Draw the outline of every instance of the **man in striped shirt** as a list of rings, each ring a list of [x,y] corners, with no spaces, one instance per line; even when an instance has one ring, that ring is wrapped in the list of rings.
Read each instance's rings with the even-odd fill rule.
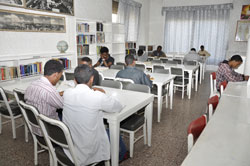
[[[59,120],[57,111],[55,110],[62,108],[63,106],[63,96],[62,98],[63,93],[58,93],[55,86],[60,79],[62,75],[63,70],[63,66],[59,61],[55,60],[50,60],[45,64],[44,69],[44,75],[40,79],[33,82],[31,84],[26,90],[25,95],[25,99],[27,104],[30,104],[34,106],[38,109],[40,113],[54,119],[58,119]],[[33,128],[36,133],[40,135],[42,135],[40,129],[37,129]]]

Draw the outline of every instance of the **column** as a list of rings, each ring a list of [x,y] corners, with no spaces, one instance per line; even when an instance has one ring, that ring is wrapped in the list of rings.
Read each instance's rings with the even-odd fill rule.
[[[248,34],[248,38],[247,49],[246,59],[244,73],[246,75],[250,75],[250,34]]]

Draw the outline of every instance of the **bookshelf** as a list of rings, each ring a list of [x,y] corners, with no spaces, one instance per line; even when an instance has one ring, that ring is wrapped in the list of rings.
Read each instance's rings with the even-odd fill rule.
[[[123,24],[113,23],[112,26],[112,55],[115,59],[116,62],[124,62],[125,60],[125,53],[126,55],[125,48],[125,35],[124,26]]]
[[[79,63],[79,60],[83,57],[88,57],[92,59],[94,65],[96,63],[99,58],[100,52],[101,47],[105,46],[109,48],[110,55],[112,52],[112,47],[111,49],[112,39],[112,24],[104,22],[98,21],[92,21],[86,20],[76,19],[76,56]]]
[[[136,55],[136,42],[126,42],[125,46],[126,48],[126,55],[131,54],[132,55]]]
[[[27,55],[27,54],[23,55],[13,56],[1,56],[0,59],[0,82],[2,82],[17,79],[22,79],[43,74],[44,65],[48,60],[53,59],[61,60],[64,66],[65,71],[66,70],[72,67],[76,66],[76,60],[73,52],[68,52],[70,53],[56,53],[36,54],[31,54]]]

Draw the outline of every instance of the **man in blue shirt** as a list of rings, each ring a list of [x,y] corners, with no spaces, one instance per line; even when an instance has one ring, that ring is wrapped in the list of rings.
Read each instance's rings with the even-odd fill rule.
[[[124,78],[133,80],[135,84],[143,84],[149,86],[151,89],[152,85],[152,82],[148,76],[142,71],[136,68],[135,65],[135,60],[133,55],[127,55],[125,58],[126,68],[122,70],[117,73],[116,77],[120,78]]]

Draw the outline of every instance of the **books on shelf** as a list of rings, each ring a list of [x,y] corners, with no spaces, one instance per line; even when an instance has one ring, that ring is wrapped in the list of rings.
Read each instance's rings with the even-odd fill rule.
[[[78,35],[76,41],[77,39],[77,44],[81,44],[79,45],[86,44],[94,44],[95,42],[95,35]]]
[[[102,47],[103,46],[98,46],[96,47],[97,51],[97,55],[101,54],[100,53],[100,50]]]
[[[136,43],[132,42],[126,42],[125,44],[125,48],[128,49],[135,49],[136,47]]]
[[[25,65],[20,65],[20,75],[21,77],[37,74],[41,74],[42,72],[42,62],[37,62],[29,64]]]
[[[103,32],[103,23],[99,22],[97,22],[96,25],[96,31]]]
[[[105,34],[103,33],[97,33],[96,39],[97,43],[105,43]]]
[[[85,23],[78,23],[76,27],[77,28],[77,32],[89,32],[89,24]]]
[[[71,67],[71,60],[70,60],[66,58],[60,58],[58,59],[54,59],[60,61],[61,61],[64,67],[64,69],[70,69]]]
[[[89,55],[89,45],[78,45],[77,48],[77,54],[78,56],[85,55]]]
[[[7,80],[15,78],[19,77],[18,76],[18,72],[17,67],[10,67],[4,66],[0,66],[0,80]]]

